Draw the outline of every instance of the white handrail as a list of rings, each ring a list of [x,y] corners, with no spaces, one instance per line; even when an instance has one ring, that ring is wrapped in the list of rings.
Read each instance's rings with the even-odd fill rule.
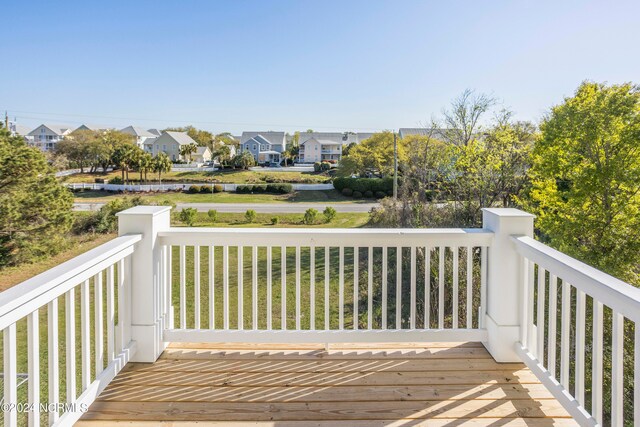
[[[493,238],[493,233],[483,229],[464,229],[460,228],[442,229],[344,229],[337,228],[327,229],[280,229],[258,228],[184,228],[180,227],[158,233],[161,243],[165,245],[196,245],[225,244],[233,246],[237,245],[252,246],[327,246],[336,247],[345,246],[378,247],[401,246],[407,247],[416,246],[489,246]]]
[[[518,253],[542,267],[567,281],[574,287],[584,292],[603,304],[612,308],[634,322],[640,322],[640,289],[633,286],[573,258],[527,236],[514,236],[513,239]]]
[[[0,330],[13,323],[65,293],[73,287],[133,252],[133,246],[142,239],[140,234],[118,237],[100,246],[78,256],[0,293]]]

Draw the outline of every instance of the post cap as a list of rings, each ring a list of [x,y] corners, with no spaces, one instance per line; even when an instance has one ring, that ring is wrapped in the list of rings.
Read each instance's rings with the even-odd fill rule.
[[[171,206],[147,206],[139,205],[141,206],[136,206],[123,211],[117,213],[116,216],[135,215],[140,215],[155,216],[171,210]]]
[[[498,216],[503,217],[528,217],[535,218],[535,215],[519,209],[513,208],[482,208],[481,210],[485,213],[487,213]]]

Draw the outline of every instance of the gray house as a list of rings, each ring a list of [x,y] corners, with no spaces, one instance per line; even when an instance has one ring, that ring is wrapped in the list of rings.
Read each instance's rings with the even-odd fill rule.
[[[258,164],[275,162],[279,163],[282,159],[282,154],[286,149],[286,139],[285,132],[243,132],[239,149],[239,153],[247,152],[251,153]]]

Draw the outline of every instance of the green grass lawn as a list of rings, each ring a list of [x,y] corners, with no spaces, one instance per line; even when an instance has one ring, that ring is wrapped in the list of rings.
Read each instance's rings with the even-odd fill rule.
[[[288,183],[321,183],[330,182],[331,179],[326,172],[301,172],[297,171],[277,172],[268,172],[237,170],[222,170],[224,171],[206,172],[182,172],[174,171],[166,173],[162,175],[162,183],[168,183],[183,182],[187,183],[191,182],[200,183],[204,182],[219,183],[253,184],[287,182]],[[105,174],[101,173],[91,174],[87,173],[71,175],[66,177],[61,178],[64,182],[71,183],[94,183],[96,178],[111,179],[117,177],[121,177],[121,171],[114,171]],[[138,183],[140,179],[139,173],[134,172],[129,172],[129,179],[134,183]],[[157,174],[150,174],[146,177],[149,179],[148,183],[158,183],[157,178]]]
[[[252,223],[248,223],[243,213],[218,213],[218,217],[216,222],[212,222],[206,212],[198,212],[194,226],[207,227],[255,227],[282,228],[355,228],[364,227],[368,221],[369,213],[337,213],[333,221],[329,223],[326,222],[320,209],[316,223],[311,225],[305,225],[302,221],[304,214],[268,214],[256,213],[256,220]],[[172,213],[172,225],[177,226],[186,226],[178,218],[178,211]],[[278,224],[273,226],[270,219],[278,217]]]
[[[312,190],[310,191],[299,191],[284,195],[268,194],[242,194],[226,192],[207,194],[198,193],[194,194],[179,192],[155,193],[138,193],[129,195],[139,196],[146,201],[158,203],[168,200],[177,203],[293,203],[297,202],[308,203],[361,203],[370,202],[374,200],[356,200],[346,197],[334,190]],[[124,194],[92,190],[74,193],[76,203],[99,203],[126,196]]]

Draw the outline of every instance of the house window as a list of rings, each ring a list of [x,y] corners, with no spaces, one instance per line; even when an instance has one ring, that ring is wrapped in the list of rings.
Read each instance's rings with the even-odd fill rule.
[[[166,145],[163,145],[163,151],[166,151]]]
[[[253,147],[254,152],[257,148],[257,146],[255,143],[253,146]]]

